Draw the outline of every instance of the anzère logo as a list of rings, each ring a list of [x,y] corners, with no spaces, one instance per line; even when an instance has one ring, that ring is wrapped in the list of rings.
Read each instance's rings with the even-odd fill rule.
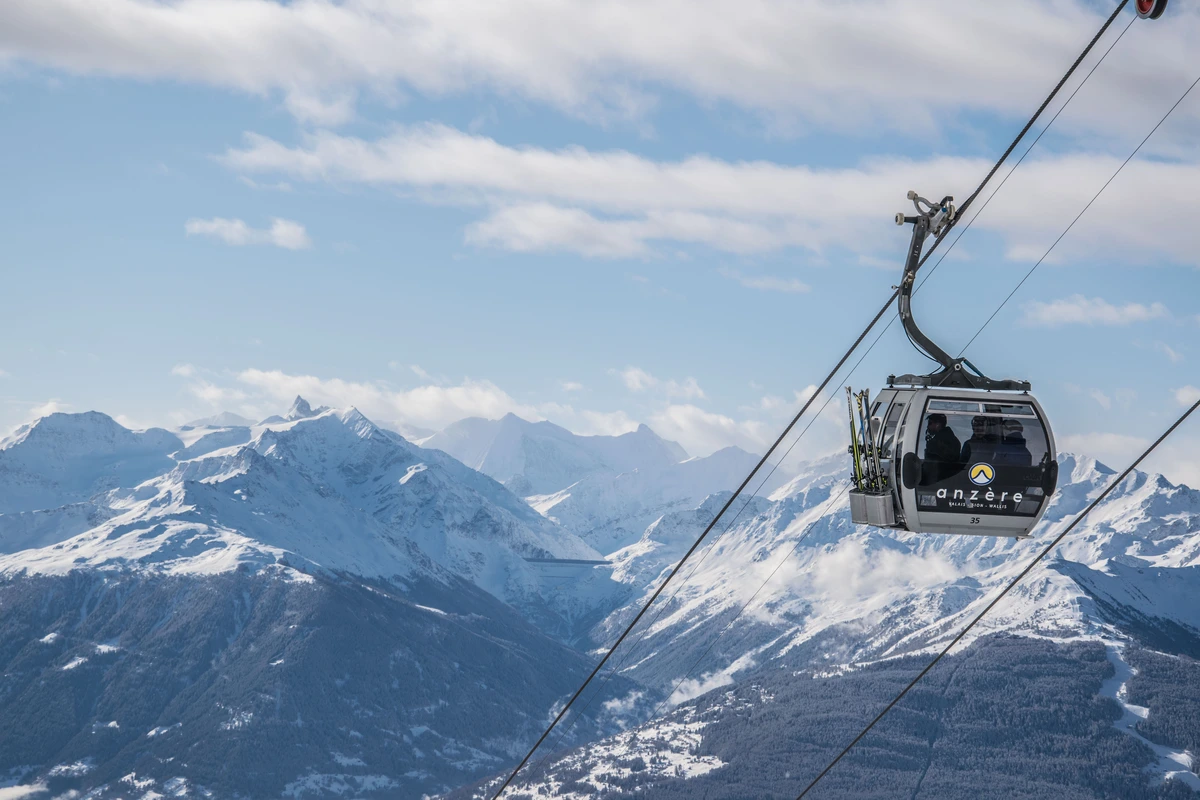
[[[990,484],[995,478],[995,470],[989,463],[979,462],[970,467],[969,474],[969,478],[974,485],[979,486],[985,486]]]

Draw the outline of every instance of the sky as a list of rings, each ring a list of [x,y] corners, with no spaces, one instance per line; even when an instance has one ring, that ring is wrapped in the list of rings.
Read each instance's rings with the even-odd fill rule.
[[[468,416],[546,418],[582,434],[614,434],[645,423],[698,456],[731,444],[762,451],[898,283],[909,231],[893,224],[909,190],[964,200],[1115,5],[1081,0],[963,2],[953,10],[909,0],[848,2],[664,0],[569,1],[273,0],[8,0],[0,6],[0,219],[6,304],[0,319],[0,430],[54,411],[103,410],[131,427],[173,426],[226,409],[254,418],[284,410],[297,393],[419,434]],[[954,354],[1000,309],[965,353],[990,376],[1030,379],[1061,445],[1122,467],[1200,394],[1200,147],[1200,87],[1181,102],[1091,205],[1087,204],[1200,74],[1200,7],[1176,2],[1154,23],[1123,13],[1034,131],[1036,136],[1107,50],[1108,54],[984,210],[978,210],[1033,139],[1026,139],[952,236],[962,235],[913,302],[923,329]],[[891,325],[852,375],[839,375],[826,413],[793,455],[810,458],[840,446],[840,386],[879,388],[887,375],[931,368]],[[1200,486],[1200,421],[1184,429],[1149,466]]]

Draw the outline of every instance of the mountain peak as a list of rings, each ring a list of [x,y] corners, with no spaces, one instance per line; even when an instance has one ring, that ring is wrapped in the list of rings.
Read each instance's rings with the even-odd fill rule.
[[[311,406],[308,401],[301,396],[297,395],[291,407],[283,419],[290,421],[312,417],[317,415],[329,409],[323,406],[314,410]]]
[[[7,449],[33,438],[73,436],[98,436],[112,439],[131,432],[108,415],[95,411],[77,413],[54,412],[23,425],[0,443],[0,450]]]

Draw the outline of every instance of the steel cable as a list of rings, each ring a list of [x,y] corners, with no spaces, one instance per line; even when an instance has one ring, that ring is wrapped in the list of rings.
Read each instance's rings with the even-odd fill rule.
[[[729,508],[796,425],[812,404],[883,316],[900,293],[897,287],[882,306],[810,397],[688,550],[589,674],[530,749],[501,785],[493,797],[497,800],[616,651],[662,592],[704,540]],[[1122,0],[996,162],[976,189],[960,207],[960,214],[967,209],[1008,157],[1127,4],[1129,0]],[[953,221],[922,258],[920,264],[924,263],[957,222]]]
[[[943,648],[910,683],[901,690],[841,752],[814,778],[798,796],[796,800],[802,800],[833,767],[858,744],[883,717],[902,700],[913,687],[971,630],[1023,579],[1102,501],[1127,477],[1200,406],[1200,400],[1197,400],[1127,468],[1114,480],[1049,543],[1005,588]]]

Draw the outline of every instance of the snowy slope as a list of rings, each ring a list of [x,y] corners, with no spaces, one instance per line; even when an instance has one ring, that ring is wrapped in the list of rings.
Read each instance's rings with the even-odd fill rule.
[[[774,796],[804,787],[782,778],[785,766],[807,761],[813,773],[892,695],[1045,547],[1047,543],[1115,477],[1114,471],[1092,459],[1063,454],[1059,492],[1041,527],[1029,541],[898,533],[855,527],[848,518],[844,456],[811,464],[767,500],[755,500],[730,531],[700,551],[635,632],[613,664],[646,687],[652,700],[669,696],[663,716],[532,769],[517,788],[536,797],[695,796],[720,787],[730,796]],[[1125,700],[1132,671],[1123,653],[1140,647],[1177,655],[1185,666],[1200,653],[1200,493],[1152,474],[1133,473],[956,648],[937,686],[956,678],[959,662],[1002,640],[1004,655],[981,656],[980,669],[992,670],[967,701],[913,701],[917,709],[939,708],[958,721],[941,736],[962,735],[969,751],[981,742],[968,726],[973,719],[996,741],[1028,734],[1032,707],[1053,709],[1044,724],[1068,752],[1086,753],[1083,766],[1102,758],[1125,788],[1078,789],[1071,797],[1117,796],[1167,778],[1176,787],[1200,787],[1195,756],[1177,741],[1147,740],[1136,727],[1148,711]],[[707,523],[723,498],[716,495],[701,508],[667,515],[650,526],[639,541],[613,554],[614,578],[636,588],[632,601],[595,627],[593,641],[610,643]],[[894,767],[919,787],[935,756],[905,760],[939,721],[915,722],[911,714],[897,717],[888,735],[895,737],[894,760],[881,757],[878,742],[833,797],[894,796],[893,783],[868,793],[877,770]],[[1009,769],[999,752],[982,784],[979,773],[958,778],[963,795],[939,793],[931,771],[925,796],[974,796],[992,781],[1030,779],[1029,796],[1065,791],[1092,778],[1034,760]],[[1016,698],[1004,675],[1018,670],[1025,686],[1045,678],[1049,698],[1036,702]],[[872,682],[895,665],[895,687],[878,690]],[[607,692],[593,707],[630,703],[632,699]],[[1101,698],[1114,698],[1122,709],[1115,715],[1104,705],[1086,722]],[[780,701],[760,686],[787,686],[791,697]],[[829,683],[794,690],[798,674]],[[1192,723],[1176,716],[1159,729],[1187,730]],[[805,741],[780,748],[777,739],[795,732]],[[827,719],[838,721],[834,739],[819,732]],[[771,730],[771,715],[787,717],[786,727]],[[830,701],[815,713],[813,692]],[[738,768],[716,780],[729,758]],[[951,755],[938,769],[962,762]],[[480,789],[454,796],[484,796]],[[1060,699],[1068,688],[1078,700]]]
[[[588,475],[621,473],[633,470],[658,468],[686,459],[688,455],[678,444],[661,439],[643,424],[636,431],[616,436],[580,436],[549,422],[529,422],[511,413],[498,420],[468,418],[453,424],[422,442],[424,446],[443,450],[469,466],[509,486],[519,495],[538,495],[559,491]]]
[[[0,577],[0,674],[0,772],[4,785],[46,786],[44,797],[132,798],[191,797],[415,798],[465,783],[501,767],[512,757],[514,739],[526,741],[541,730],[543,709],[580,681],[590,665],[587,657],[544,635],[511,609],[463,579],[409,581],[402,592],[385,583],[353,578],[283,580],[267,571],[238,570],[211,575],[83,570],[60,576]],[[0,796],[25,796],[26,791],[0,789]],[[580,726],[579,735],[598,735],[590,726]]]
[[[692,664],[688,654],[705,652],[725,621],[754,596],[734,635],[719,640],[697,671],[715,684],[729,682],[736,672],[818,642],[821,658],[846,667],[926,650],[949,639],[1108,483],[1113,471],[1093,460],[1063,455],[1061,489],[1035,537],[1025,541],[964,536],[915,535],[852,526],[844,493],[848,484],[840,458],[816,464],[772,496],[772,502],[752,508],[712,548],[690,579],[680,585],[641,647],[630,674],[653,685],[672,686]],[[1121,638],[1113,608],[1149,623],[1200,633],[1200,505],[1200,491],[1172,484],[1161,476],[1134,473],[974,631],[971,638],[1002,631],[1060,640]],[[644,597],[657,578],[712,517],[708,512],[670,516],[650,529],[640,542],[614,555],[614,578],[639,586]],[[630,616],[623,608],[595,629],[595,641],[607,641]]]
[[[22,427],[0,443],[0,514],[53,508],[88,499],[94,495],[114,488],[133,486],[170,468],[173,462],[168,455],[183,446],[180,438],[165,430],[154,428],[143,431],[130,431],[106,415],[97,411],[78,414],[54,413]]]
[[[526,497],[526,501],[541,513],[579,535],[601,552],[609,553],[630,544],[640,538],[650,524],[665,514],[695,509],[708,495],[732,491],[745,479],[760,457],[736,447],[728,447],[705,457],[698,457],[663,466],[642,468],[617,474],[600,473],[587,476],[562,490],[551,494]],[[766,465],[753,485],[763,497],[775,491],[786,482],[778,471],[768,478],[770,467]]]
[[[177,464],[167,473],[110,497],[109,506],[118,514],[90,530],[47,548],[0,557],[0,571],[60,574],[80,567],[153,568],[174,574],[202,574],[232,570],[240,564],[262,565],[279,562],[302,568],[400,579],[444,569],[469,579],[504,600],[529,600],[537,583],[524,557],[597,559],[599,554],[525,505],[498,484],[441,453],[413,446],[352,410],[324,412],[260,430],[251,442],[218,450]]]
[[[314,409],[299,399],[288,414],[250,426],[195,425],[179,433],[128,431],[101,414],[57,415],[22,430],[0,452],[10,485],[34,486],[48,499],[0,515],[0,669],[8,678],[0,697],[0,781],[49,786],[53,795],[95,789],[94,797],[149,796],[418,796],[472,780],[506,762],[517,745],[540,732],[542,708],[580,680],[590,661],[563,643],[612,606],[613,591],[628,592],[605,569],[577,563],[602,556],[491,479],[439,451],[419,448],[353,410]],[[546,559],[570,559],[579,588],[546,582]],[[586,724],[579,735],[598,735]]]

